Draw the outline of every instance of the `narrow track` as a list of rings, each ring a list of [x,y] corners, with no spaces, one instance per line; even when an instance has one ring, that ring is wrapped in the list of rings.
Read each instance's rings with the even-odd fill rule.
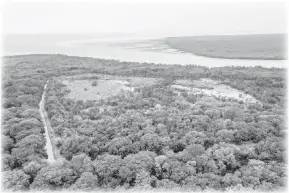
[[[45,131],[46,145],[46,149],[48,157],[47,161],[50,163],[57,161],[55,159],[55,158],[53,150],[53,145],[52,145],[48,129],[48,125],[47,120],[45,114],[45,99],[46,89],[48,81],[47,82],[44,87],[44,90],[42,95],[42,99],[39,104],[39,111],[44,125]]]

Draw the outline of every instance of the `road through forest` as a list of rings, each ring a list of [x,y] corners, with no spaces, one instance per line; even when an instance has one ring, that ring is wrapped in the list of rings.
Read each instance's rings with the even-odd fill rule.
[[[46,89],[48,81],[47,82],[46,84],[45,84],[42,96],[42,99],[39,104],[39,109],[42,120],[44,125],[45,131],[46,145],[46,149],[48,157],[48,162],[51,163],[55,161],[55,158],[53,150],[53,146],[51,142],[50,136],[48,128],[49,125],[50,127],[50,123],[48,119],[47,114],[45,110],[45,99]]]

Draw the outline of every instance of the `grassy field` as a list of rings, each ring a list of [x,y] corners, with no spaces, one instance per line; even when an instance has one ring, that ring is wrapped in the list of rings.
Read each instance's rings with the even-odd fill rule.
[[[107,76],[98,76],[102,78],[97,79],[97,85],[92,86],[93,79],[90,78],[89,73],[84,80],[80,75],[68,80],[64,80],[63,83],[67,86],[70,91],[67,97],[76,100],[98,100],[117,95],[122,91],[133,91],[134,88],[152,85],[156,83],[157,79],[152,78],[134,77],[129,77]]]
[[[287,35],[283,34],[271,34],[269,35],[248,35],[214,36],[197,36],[175,37],[169,37],[165,39],[165,44],[180,51],[192,53],[196,55],[217,58],[242,59],[258,59],[267,60],[271,59],[278,60],[287,59],[287,48],[286,41]]]

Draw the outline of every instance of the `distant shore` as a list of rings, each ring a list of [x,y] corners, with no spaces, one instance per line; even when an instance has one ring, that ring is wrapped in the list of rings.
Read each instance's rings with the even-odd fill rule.
[[[185,52],[192,53],[199,56],[203,56],[212,58],[235,59],[265,60],[287,60],[287,46],[286,44],[287,34],[269,34],[263,35],[233,35],[203,36],[194,36],[172,37],[165,38],[164,43],[172,48],[176,49],[180,51]]]
[[[81,39],[86,41],[64,45],[69,40],[61,35],[49,35],[40,35],[36,37],[32,36],[15,36],[7,38],[6,43],[3,47],[4,55],[41,54],[63,54],[71,56],[88,57],[107,59],[112,59],[124,62],[148,63],[172,65],[176,64],[185,65],[196,65],[210,67],[239,66],[261,66],[269,68],[276,67],[287,68],[286,60],[284,59],[286,55],[284,41],[285,37],[281,35],[263,35],[219,36],[169,37],[165,37],[153,40],[151,39],[119,43],[120,42],[104,42],[100,43],[90,36],[74,37],[70,37],[72,42]]]

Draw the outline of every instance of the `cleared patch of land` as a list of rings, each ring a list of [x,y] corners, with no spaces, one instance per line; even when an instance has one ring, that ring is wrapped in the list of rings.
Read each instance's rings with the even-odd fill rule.
[[[130,90],[130,87],[126,86],[127,82],[122,81],[110,80],[97,80],[97,84],[96,86],[92,86],[92,84],[93,80],[75,80],[71,82],[67,81],[62,82],[67,85],[71,92],[68,95],[69,98],[77,100],[98,100],[102,98],[106,98],[110,96],[114,95],[118,93],[122,90]]]
[[[265,35],[240,35],[206,36],[197,36],[175,37],[169,37],[165,39],[164,43],[172,48],[180,50],[180,51],[192,53],[196,55],[217,58],[242,59],[259,59],[266,60],[273,59],[271,60],[287,59],[287,52],[286,43],[287,35],[283,34],[267,34]]]
[[[203,79],[193,81],[187,80],[176,80],[174,84],[170,86],[177,92],[179,91],[183,91],[197,95],[200,95],[213,96],[220,99],[233,99],[239,101],[251,103],[255,103],[258,102],[255,98],[250,95],[246,94],[243,92],[239,90],[232,88],[229,86],[220,83],[211,79],[207,79],[203,78]]]
[[[67,97],[76,100],[98,100],[106,98],[112,96],[116,95],[123,91],[134,91],[135,88],[152,85],[157,83],[158,79],[152,78],[128,77],[98,76],[97,79],[93,78],[96,76],[90,75],[92,76],[75,77],[72,79],[62,81],[68,88],[70,91]],[[91,84],[96,81],[96,85]]]

